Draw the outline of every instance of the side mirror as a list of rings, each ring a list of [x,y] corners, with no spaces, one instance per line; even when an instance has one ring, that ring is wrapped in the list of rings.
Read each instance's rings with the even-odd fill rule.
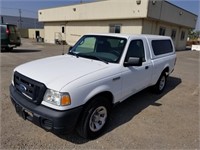
[[[129,57],[128,61],[126,62],[124,62],[124,67],[135,66],[142,66],[142,58],[134,57]]]

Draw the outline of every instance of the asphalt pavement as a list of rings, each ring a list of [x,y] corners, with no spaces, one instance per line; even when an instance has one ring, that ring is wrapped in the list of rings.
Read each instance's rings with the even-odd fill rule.
[[[165,92],[160,95],[153,95],[149,89],[145,90],[131,97],[122,103],[118,105],[113,109],[109,123],[107,128],[103,135],[96,139],[91,141],[80,138],[75,132],[64,136],[58,136],[44,130],[28,121],[24,120],[17,115],[9,97],[9,87],[13,70],[18,65],[34,60],[51,56],[60,55],[67,52],[68,46],[57,45],[51,44],[37,43],[32,39],[22,39],[23,45],[11,52],[6,52],[0,53],[1,78],[0,83],[1,87],[0,96],[1,108],[0,106],[1,116],[0,128],[1,130],[1,149],[200,149],[199,130],[199,80],[199,52],[186,50],[177,52],[177,61],[175,69],[171,76],[168,79],[168,83]]]

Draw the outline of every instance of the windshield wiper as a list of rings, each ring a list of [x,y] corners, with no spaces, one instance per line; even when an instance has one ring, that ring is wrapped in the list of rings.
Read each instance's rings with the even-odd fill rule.
[[[108,64],[108,61],[105,60],[97,56],[93,55],[79,54],[78,55],[78,56],[87,58],[92,59],[98,60],[103,62],[107,64]]]
[[[78,58],[80,56],[78,54],[71,51],[69,51],[68,54],[75,56]]]
[[[92,60],[92,58],[103,62],[107,64],[108,64],[108,61],[105,60],[97,56],[91,55],[89,55],[88,58],[91,58]]]
[[[108,64],[108,61],[105,60],[97,56],[93,55],[88,55],[81,53],[75,53],[71,51],[67,54],[70,54],[76,56],[78,59],[78,57],[82,57],[92,59],[98,60],[103,62],[107,64]]]

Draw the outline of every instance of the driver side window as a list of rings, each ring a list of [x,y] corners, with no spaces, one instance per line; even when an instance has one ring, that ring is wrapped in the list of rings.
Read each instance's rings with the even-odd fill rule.
[[[145,62],[145,57],[144,48],[143,41],[141,40],[132,40],[129,45],[125,60],[127,62],[130,57],[133,57],[142,58],[142,61]]]

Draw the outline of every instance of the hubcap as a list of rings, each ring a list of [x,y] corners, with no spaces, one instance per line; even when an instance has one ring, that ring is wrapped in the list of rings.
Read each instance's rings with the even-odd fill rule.
[[[107,115],[107,109],[103,106],[99,106],[101,107],[96,108],[92,114],[90,118],[89,125],[91,131],[96,132],[100,130],[104,125],[106,121]]]
[[[165,76],[162,76],[161,81],[160,79],[159,89],[160,91],[164,88],[166,80],[165,82]]]

